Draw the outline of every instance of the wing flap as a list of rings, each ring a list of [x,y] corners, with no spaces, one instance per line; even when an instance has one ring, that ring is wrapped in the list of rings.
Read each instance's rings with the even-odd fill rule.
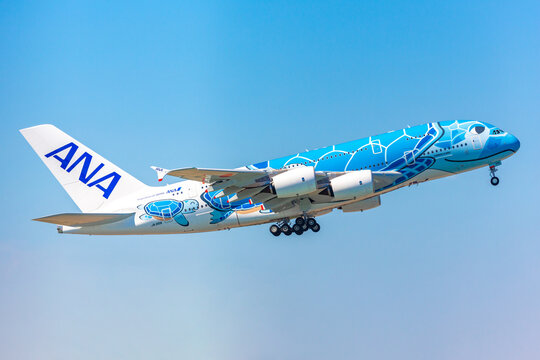
[[[40,218],[32,219],[36,221],[68,226],[85,226],[102,225],[116,222],[127,218],[133,215],[135,213],[65,213],[57,214]]]

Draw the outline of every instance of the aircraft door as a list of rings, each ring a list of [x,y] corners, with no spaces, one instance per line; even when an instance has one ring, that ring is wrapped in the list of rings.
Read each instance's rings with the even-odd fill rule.
[[[197,192],[197,185],[195,184],[191,184],[188,186],[187,193],[190,198],[197,198],[199,194]]]
[[[194,182],[186,186],[186,190],[185,194],[191,199],[195,199],[198,198],[201,192],[197,191],[200,187],[201,186],[197,186],[198,184]]]
[[[405,151],[404,154],[406,161],[407,165],[413,165],[415,162],[414,154],[413,151]]]
[[[479,135],[472,135],[471,139],[472,143],[472,146],[473,150],[478,150],[482,148],[482,142]]]

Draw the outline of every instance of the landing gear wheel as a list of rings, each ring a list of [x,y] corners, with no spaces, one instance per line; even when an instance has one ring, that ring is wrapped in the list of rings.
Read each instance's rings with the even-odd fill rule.
[[[318,232],[320,229],[320,225],[318,223],[314,223],[316,224],[312,227],[311,228],[312,231],[314,232]]]
[[[305,223],[305,219],[303,217],[299,217],[295,219],[295,224],[300,225],[298,226],[303,226]]]
[[[278,226],[274,224],[275,225],[271,225],[269,230],[272,234],[272,235],[276,236],[276,237],[280,235],[282,231],[281,230]]]
[[[301,227],[303,232],[307,231],[309,228],[308,224],[306,223],[304,223]]]
[[[302,226],[298,225],[299,224],[294,224],[292,228],[293,232],[294,232],[298,235],[301,235],[303,233]]]
[[[314,224],[317,224],[316,220],[313,218],[308,218],[306,224],[307,222],[307,224],[309,228],[314,228],[312,227],[316,225]]]
[[[490,181],[493,186],[497,186],[499,183],[499,178],[494,174],[498,171],[497,167],[501,165],[501,162],[499,161],[489,165],[489,169],[491,178]]]
[[[284,224],[281,228],[281,232],[287,236],[291,235],[292,234],[292,230],[290,226],[288,224]]]

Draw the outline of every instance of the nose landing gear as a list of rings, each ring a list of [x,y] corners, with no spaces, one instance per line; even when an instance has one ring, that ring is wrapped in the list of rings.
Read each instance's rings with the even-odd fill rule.
[[[320,230],[320,226],[314,218],[299,217],[295,219],[293,226],[289,225],[289,221],[290,220],[286,219],[279,223],[271,225],[269,229],[273,236],[278,236],[282,233],[288,236],[292,234],[293,232],[298,235],[302,235],[306,231],[310,229],[314,232],[318,232]]]
[[[499,161],[497,162],[489,165],[490,175],[491,177],[490,182],[493,186],[497,186],[498,185],[500,181],[498,177],[494,174],[498,171],[497,167],[501,165],[501,162]]]

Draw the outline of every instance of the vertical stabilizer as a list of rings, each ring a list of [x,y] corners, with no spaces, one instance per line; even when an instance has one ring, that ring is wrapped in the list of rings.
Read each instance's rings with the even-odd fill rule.
[[[67,192],[82,212],[94,212],[105,205],[128,195],[145,187],[146,185],[54,126],[45,124],[19,130],[21,133]]]

